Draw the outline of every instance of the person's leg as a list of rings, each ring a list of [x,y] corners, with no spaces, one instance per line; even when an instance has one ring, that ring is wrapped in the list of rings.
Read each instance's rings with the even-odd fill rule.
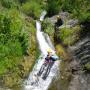
[[[38,73],[37,72],[38,77],[39,75],[40,77],[43,72],[47,64],[45,61],[44,63],[41,67]]]
[[[53,61],[49,63],[45,73],[43,77],[41,77],[45,80],[48,76],[52,67],[54,63],[54,61]]]
[[[55,61],[52,61],[50,64],[50,69],[51,69]]]

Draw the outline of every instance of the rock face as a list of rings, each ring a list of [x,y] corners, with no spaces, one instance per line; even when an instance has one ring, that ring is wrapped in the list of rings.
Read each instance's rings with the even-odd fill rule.
[[[85,72],[87,71],[86,67],[84,71],[84,68],[87,63],[88,64],[90,65],[90,37],[86,37],[86,38],[82,40],[74,46],[70,47],[72,54],[73,52],[73,57],[75,61],[76,62],[77,62],[75,65],[74,61],[72,61],[71,66],[72,70],[72,74],[73,78],[70,83],[69,88],[68,90],[90,90],[90,72],[89,74],[90,70],[89,72]]]
[[[78,75],[74,75],[73,77],[73,80],[71,82],[68,90],[90,90],[90,74],[82,74]]]
[[[70,25],[70,27],[73,27],[77,25],[78,24],[78,20],[74,19],[72,19],[68,21],[67,24],[68,25]]]
[[[74,57],[77,61],[77,63],[78,61],[80,65],[84,65],[88,63],[90,63],[90,37],[88,37],[82,40],[73,47],[71,47],[72,52],[73,50],[73,55]]]
[[[64,23],[65,23],[66,20],[70,18],[70,14],[67,12],[60,12],[59,14],[61,17]]]
[[[56,39],[53,41],[60,42],[55,44],[59,44],[60,47],[60,43],[64,42],[65,41],[70,41],[69,44],[67,43],[64,43],[63,46],[66,44],[68,46],[63,48],[65,48],[65,50],[64,51],[69,54],[68,57],[70,54],[70,58],[69,58],[65,60],[66,55],[65,57],[59,53],[60,56],[63,56],[63,60],[60,65],[60,78],[52,83],[51,88],[48,90],[90,90],[90,35],[88,35],[89,30],[88,27],[89,29],[89,24],[85,23],[80,24],[78,20],[76,19],[72,19],[70,18],[70,14],[67,12],[60,12],[59,15],[61,18],[63,22],[63,25],[60,26],[58,32],[56,33],[55,31],[56,36],[58,37],[60,37]],[[57,15],[54,16],[50,18],[49,17],[50,22],[54,25],[55,24]],[[65,35],[59,31],[62,31],[63,29],[63,32],[68,33],[69,33],[69,39],[66,35],[67,38],[60,39],[61,35],[63,34],[63,38],[64,37],[64,36]],[[59,46],[59,50],[58,48],[57,52],[62,51],[62,50]],[[69,31],[73,32],[73,34],[68,32],[71,32]],[[73,42],[74,40],[74,44]],[[73,46],[70,46],[71,45]]]

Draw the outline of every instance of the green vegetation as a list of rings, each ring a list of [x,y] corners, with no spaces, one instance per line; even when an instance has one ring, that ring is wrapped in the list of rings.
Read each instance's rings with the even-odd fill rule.
[[[50,16],[57,14],[60,10],[60,5],[58,3],[59,0],[47,0],[46,9],[48,13],[49,17]]]
[[[0,1],[0,33],[0,78],[2,78],[5,86],[10,87],[12,87],[16,85],[19,85],[25,77],[27,77],[30,72],[31,71],[36,59],[39,55],[39,50],[37,49],[36,34],[35,26],[35,22],[32,17],[28,17],[26,13],[23,14],[20,2],[17,1],[19,0],[4,0]],[[22,4],[25,4],[27,2],[22,2]],[[34,7],[30,8],[33,9],[33,8]]]
[[[13,1],[15,0],[1,0],[1,3],[3,7],[8,8],[12,8],[16,6],[16,2]]]
[[[80,39],[80,32],[81,30],[79,25],[76,26],[71,28],[63,28],[60,30],[59,37],[63,42],[65,45],[72,45],[73,44]]]
[[[20,16],[18,11],[14,10],[8,10],[7,12],[7,9],[4,13],[2,10],[2,13],[0,15],[0,50],[1,48],[0,53],[0,62],[2,66],[2,68],[0,70],[0,74],[2,74],[6,72],[7,71],[2,69],[7,68],[5,69],[9,68],[13,68],[14,66],[12,60],[15,62],[17,62],[17,58],[16,61],[12,59],[14,59],[14,57],[18,57],[20,58],[24,53],[25,55],[28,45],[28,33],[25,31],[21,31],[26,28],[24,27],[23,26],[24,23],[21,22],[23,22],[21,17]]]
[[[88,63],[84,65],[84,67],[86,71],[90,71],[90,63]]]
[[[67,0],[47,0],[46,10],[47,10],[49,15],[51,16],[58,13],[58,12],[63,11],[67,11],[71,13],[73,17],[77,18],[81,21],[79,22],[84,22],[90,20],[90,12],[89,14],[90,8],[90,4],[89,0],[73,0],[75,1]]]
[[[22,4],[22,11],[27,15],[32,17],[36,19],[37,18],[39,18],[42,10],[42,3],[41,5],[40,1],[35,0],[32,0],[28,1]]]
[[[46,5],[46,9],[48,13],[48,16],[51,16],[57,14],[61,11],[65,11],[70,13],[70,18],[74,18],[79,20],[79,24],[83,23],[87,23],[88,24],[90,20],[90,12],[89,14],[90,8],[90,4],[89,0],[73,0],[75,1],[67,0],[47,0]],[[89,30],[84,30],[86,29],[82,30],[81,31],[81,27],[78,25],[74,27],[70,28],[67,28],[65,25],[65,23],[69,20],[63,21],[65,22],[64,24],[65,28],[60,29],[57,33],[55,32],[54,31],[54,30],[53,26],[49,24],[49,23],[48,19],[44,21],[43,27],[45,27],[43,30],[51,36],[53,36],[55,34],[51,34],[54,32],[56,35],[55,36],[55,38],[59,39],[55,42],[57,42],[62,41],[63,43],[63,44],[67,45],[71,45],[75,43],[75,42],[79,40],[80,36],[80,32],[82,35],[82,33],[84,34],[88,31],[89,33]]]
[[[83,23],[88,22],[90,21],[90,4],[89,0],[73,0],[75,1],[67,0],[1,0],[0,3],[0,78],[3,77],[4,82],[6,86],[11,87],[17,84],[20,84],[22,79],[27,77],[27,76],[31,70],[35,62],[36,58],[38,58],[40,52],[39,51],[37,48],[36,36],[35,23],[35,19],[37,19],[41,16],[40,15],[44,8],[45,9],[47,10],[48,14],[47,16],[52,16],[59,13],[61,11],[66,11],[70,13],[72,19],[73,18],[79,19],[79,23]],[[54,35],[57,34],[58,39],[61,40],[64,45],[73,45],[78,39],[79,41],[81,31],[84,33],[88,31],[86,29],[85,32],[81,30],[79,25],[74,26],[76,27],[69,28],[65,27],[60,30],[59,33],[56,33],[54,29],[54,27],[50,22],[48,18],[46,18],[44,22],[42,24],[42,28],[44,32],[48,33],[48,34],[51,38],[53,42],[57,42],[59,41],[54,41]],[[61,56],[62,59],[68,60],[68,55],[64,52],[66,52],[63,48],[63,47],[58,44],[56,47],[58,53],[57,54]],[[90,68],[90,65],[85,65],[86,69]],[[62,67],[64,71],[65,70],[64,68],[65,64],[62,63]],[[66,80],[65,80],[61,82],[64,84]],[[64,75],[65,75],[68,74],[63,72]],[[65,76],[67,80],[67,76]],[[64,86],[67,86],[67,82],[66,85]]]
[[[49,34],[51,36],[52,35],[53,37],[54,31],[54,27],[50,22],[48,18],[46,18],[42,24],[42,29],[43,29],[45,33]]]

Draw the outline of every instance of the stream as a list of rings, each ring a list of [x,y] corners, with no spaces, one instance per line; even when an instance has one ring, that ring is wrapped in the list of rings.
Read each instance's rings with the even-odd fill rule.
[[[47,36],[46,38],[44,32],[41,31],[41,21],[43,21],[46,14],[46,13],[47,12],[43,11],[40,18],[40,21],[36,21],[36,25],[37,33],[36,33],[39,46],[41,53],[40,57],[38,58],[37,62],[34,67],[27,80],[25,80],[23,88],[23,90],[48,90],[49,87],[53,79],[57,74],[57,72],[59,68],[58,68],[60,61],[56,61],[51,69],[51,70],[46,80],[43,80],[41,77],[43,76],[37,77],[36,75],[40,69],[40,68],[42,65],[44,61],[47,54],[47,50],[50,49],[51,49],[53,54],[56,55],[54,49],[54,48],[51,42],[49,37]],[[34,83],[33,85],[31,84]]]

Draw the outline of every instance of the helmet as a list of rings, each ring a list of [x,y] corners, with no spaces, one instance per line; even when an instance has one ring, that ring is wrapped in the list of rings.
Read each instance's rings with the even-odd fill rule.
[[[60,16],[58,14],[57,19],[60,19]]]
[[[53,51],[50,49],[48,49],[47,52],[50,53]]]

